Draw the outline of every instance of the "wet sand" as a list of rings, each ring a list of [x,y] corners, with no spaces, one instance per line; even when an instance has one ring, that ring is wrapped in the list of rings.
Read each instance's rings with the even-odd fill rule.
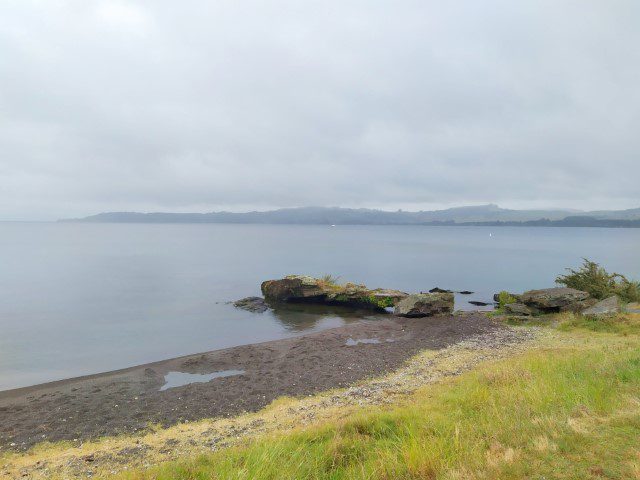
[[[41,441],[71,440],[82,441],[106,435],[138,432],[155,423],[167,426],[182,422],[259,410],[280,396],[303,396],[346,385],[396,369],[407,359],[423,349],[441,349],[473,336],[501,331],[504,327],[479,312],[462,315],[421,319],[386,318],[381,320],[363,321],[316,333],[288,339],[249,345],[182,357],[102,374],[77,378],[19,389],[0,392],[0,450],[26,449]],[[228,370],[241,370],[242,374],[215,378],[205,383],[197,383],[161,390],[168,372],[208,374]]]

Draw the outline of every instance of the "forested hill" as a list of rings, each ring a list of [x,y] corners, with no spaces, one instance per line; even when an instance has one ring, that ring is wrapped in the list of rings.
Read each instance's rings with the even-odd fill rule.
[[[231,223],[276,224],[365,225],[477,225],[500,226],[561,226],[640,227],[640,208],[627,210],[580,212],[565,210],[514,210],[501,208],[496,205],[490,205],[460,207],[442,210],[412,212],[399,210],[393,211],[331,207],[307,207],[238,213],[230,212],[190,213],[164,213],[110,212],[77,219],[60,220],[68,222],[140,223]]]

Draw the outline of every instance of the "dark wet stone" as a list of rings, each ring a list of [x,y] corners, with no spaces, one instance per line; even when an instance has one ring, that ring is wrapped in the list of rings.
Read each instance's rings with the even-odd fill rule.
[[[263,313],[269,309],[268,305],[263,298],[259,297],[252,296],[241,299],[233,303],[234,307],[256,313]]]
[[[436,287],[429,290],[429,293],[452,293],[452,291],[450,290],[442,289],[438,287]]]

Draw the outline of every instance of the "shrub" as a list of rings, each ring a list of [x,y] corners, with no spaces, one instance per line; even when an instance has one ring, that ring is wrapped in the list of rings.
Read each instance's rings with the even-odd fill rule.
[[[517,302],[517,299],[507,291],[501,291],[498,295],[498,300],[499,308],[502,309],[505,305],[515,303]]]
[[[556,277],[556,283],[579,290],[587,292],[594,298],[601,299],[616,295],[621,299],[628,302],[633,302],[640,301],[640,282],[628,280],[625,276],[617,273],[609,273],[602,267],[599,264],[584,258],[584,262],[581,268],[577,270],[571,269],[567,269],[569,273]]]

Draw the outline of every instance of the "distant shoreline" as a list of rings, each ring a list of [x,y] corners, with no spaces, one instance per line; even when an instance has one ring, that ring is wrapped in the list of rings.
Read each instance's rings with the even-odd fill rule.
[[[413,226],[440,227],[528,227],[551,228],[640,228],[640,220],[602,220],[577,217],[578,221],[573,219],[553,220],[544,219],[532,221],[518,222],[511,221],[507,222],[498,221],[492,222],[439,222],[417,223],[331,223],[275,222],[223,221],[152,220],[96,220],[74,219],[64,219],[53,222],[36,222],[40,223],[66,223],[89,224],[159,224],[210,225],[214,224],[225,225],[288,225],[311,226]],[[31,222],[11,222],[15,223],[33,223]]]
[[[543,227],[594,227],[617,228],[640,228],[640,208],[614,211],[589,211],[579,212],[564,210],[509,210],[490,204],[479,206],[458,207],[444,210],[411,212],[399,210],[395,211],[333,207],[311,207],[289,208],[266,211],[234,212],[182,213],[152,212],[148,213],[132,212],[106,212],[82,218],[58,220],[62,222],[97,223],[195,223],[295,225],[410,225],[433,226],[487,226],[491,227],[512,226]]]

